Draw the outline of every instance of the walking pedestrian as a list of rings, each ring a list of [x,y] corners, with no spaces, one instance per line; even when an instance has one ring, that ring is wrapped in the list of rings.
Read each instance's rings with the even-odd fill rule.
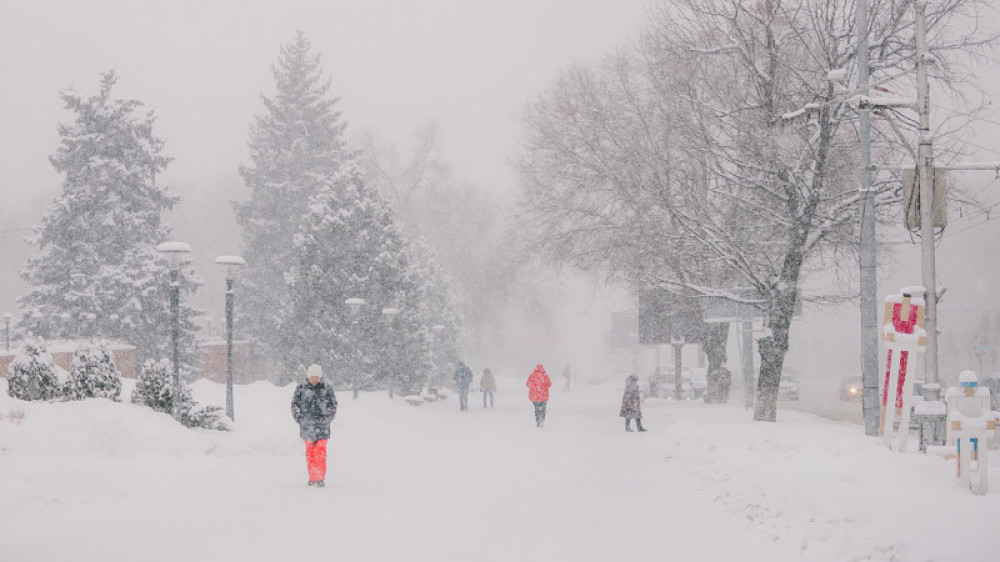
[[[300,428],[300,436],[305,442],[309,486],[324,487],[326,470],[326,446],[331,433],[330,426],[337,412],[337,402],[333,388],[324,382],[322,370],[319,365],[313,364],[307,369],[307,382],[298,385],[292,398],[291,411],[294,419]]]
[[[494,395],[496,387],[496,381],[494,376],[491,372],[489,368],[485,368],[480,381],[480,389],[483,394],[483,407],[487,408],[487,398],[489,401],[489,407],[494,408]]]
[[[459,361],[453,377],[456,383],[460,400],[460,410],[465,412],[468,408],[468,394],[473,378],[473,372],[461,361]]]
[[[620,416],[626,418],[625,430],[629,432],[633,431],[631,427],[631,419],[635,417],[638,431],[642,432],[646,431],[641,424],[641,393],[638,381],[638,375],[632,374],[627,377],[625,390],[623,395]]]
[[[536,426],[540,428],[543,427],[546,414],[546,408],[549,397],[549,389],[551,386],[551,381],[542,365],[539,363],[529,377],[526,384],[529,390],[529,399],[534,403]]]
[[[572,379],[572,374],[571,369],[569,364],[567,364],[563,372],[563,376],[565,380],[563,390],[566,391],[570,390]]]

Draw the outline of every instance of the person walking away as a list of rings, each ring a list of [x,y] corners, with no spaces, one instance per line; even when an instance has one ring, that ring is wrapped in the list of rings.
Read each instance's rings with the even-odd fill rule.
[[[326,459],[326,447],[331,431],[330,426],[336,414],[338,404],[333,388],[324,382],[321,366],[314,364],[307,369],[307,382],[298,385],[292,398],[291,411],[294,419],[300,428],[300,437],[305,441],[307,465],[309,477],[308,486],[325,487]]]
[[[662,382],[664,377],[659,366],[658,365],[655,369],[654,373],[650,376],[649,381],[650,397],[659,397],[659,386]]]
[[[544,422],[546,415],[546,408],[549,397],[549,390],[552,382],[541,364],[538,364],[529,377],[526,384],[529,390],[529,399],[534,403],[535,412],[536,426],[540,428],[544,426]]]
[[[629,432],[633,431],[631,427],[631,419],[635,417],[638,431],[642,432],[646,431],[641,424],[641,393],[638,381],[638,375],[632,374],[627,377],[625,389],[622,400],[620,416],[626,418],[625,430]]]
[[[465,412],[468,408],[468,394],[473,377],[472,371],[460,360],[453,377],[456,383],[459,394],[460,402],[460,410]]]
[[[571,369],[569,364],[567,364],[563,372],[563,376],[565,380],[563,390],[566,391],[570,390],[572,379],[572,374]]]
[[[496,388],[496,381],[494,376],[491,372],[489,368],[485,368],[480,381],[480,389],[483,394],[483,407],[487,408],[487,399],[488,397],[490,409],[494,407],[494,395]]]

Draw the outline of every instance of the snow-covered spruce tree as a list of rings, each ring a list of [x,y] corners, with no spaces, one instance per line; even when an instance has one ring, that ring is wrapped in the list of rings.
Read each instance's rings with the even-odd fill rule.
[[[172,414],[173,408],[172,381],[172,364],[166,359],[158,361],[149,360],[144,363],[131,397],[131,402],[149,407],[156,411]],[[194,401],[190,387],[181,380],[179,403],[180,423],[186,426],[225,431],[231,428],[221,416],[222,408],[218,406],[200,406]]]
[[[50,400],[62,397],[63,386],[57,375],[56,367],[51,356],[47,351],[43,340],[30,339],[25,342],[8,369],[8,394],[15,398],[23,400]]]
[[[432,248],[418,240],[411,240],[409,246],[409,256],[418,295],[416,299],[420,304],[419,319],[424,330],[415,332],[409,336],[425,338],[430,350],[428,377],[428,384],[440,385],[451,380],[453,368],[459,358],[458,337],[463,324],[462,317],[450,279],[439,265],[438,260]],[[402,378],[408,377],[408,373],[404,372],[402,366],[394,371]],[[400,388],[407,389],[405,381],[401,381]]]
[[[122,386],[120,374],[114,361],[110,349],[106,343],[91,344],[85,343],[76,349],[70,371],[69,379],[65,386],[65,396],[72,400],[78,400],[95,397],[112,399],[117,401],[120,395]]]
[[[130,400],[134,403],[144,405],[156,411],[170,413],[173,405],[171,382],[172,372],[171,363],[164,358],[158,361],[148,360],[143,364]],[[182,384],[182,396],[187,391],[187,399],[190,399],[190,390]]]
[[[395,227],[391,210],[354,163],[350,163],[313,199],[296,238],[297,262],[286,274],[288,296],[281,332],[285,372],[293,374],[313,362],[332,368],[331,378],[337,385],[357,389],[386,386],[391,368],[410,369],[413,376],[427,377],[429,350],[425,336],[408,342],[408,337],[421,331],[421,298],[408,267],[407,246]],[[354,317],[344,302],[349,298],[362,298],[366,303]],[[400,312],[390,324],[381,316],[384,307],[396,307]],[[406,345],[390,345],[390,341],[407,341]],[[421,381],[408,381],[416,386]]]
[[[57,172],[63,175],[62,191],[37,228],[33,242],[40,252],[29,259],[21,275],[31,286],[31,291],[18,300],[23,312],[18,328],[36,334],[53,334],[58,324],[61,335],[119,338],[137,347],[138,360],[166,356],[170,345],[169,270],[154,248],[168,237],[170,229],[161,222],[161,214],[174,206],[179,198],[154,181],[171,160],[163,154],[164,143],[153,134],[154,114],[141,112],[142,104],[135,100],[116,99],[111,94],[117,78],[114,72],[103,74],[99,92],[88,99],[69,91],[61,95],[67,108],[75,114],[75,122],[59,126],[60,146],[50,160]],[[182,365],[193,366],[197,360],[194,332],[194,311],[181,300]],[[184,291],[193,291],[199,281],[190,270],[182,272],[180,282]]]
[[[250,193],[249,201],[233,203],[241,229],[247,266],[241,274],[240,308],[246,332],[253,341],[258,358],[257,364],[270,372],[278,355],[279,323],[283,317],[281,303],[285,288],[284,274],[297,262],[293,238],[312,197],[329,183],[345,159],[349,158],[344,137],[345,125],[335,107],[337,99],[330,96],[330,80],[325,77],[320,65],[321,55],[312,52],[310,43],[300,30],[293,42],[281,46],[279,58],[272,68],[277,90],[273,97],[263,97],[265,113],[257,117],[250,134],[251,165],[240,167],[240,173]]]

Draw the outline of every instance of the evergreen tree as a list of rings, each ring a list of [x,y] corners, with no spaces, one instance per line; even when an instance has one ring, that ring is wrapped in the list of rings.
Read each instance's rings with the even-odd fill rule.
[[[172,391],[172,364],[166,359],[158,361],[149,360],[144,363],[131,397],[133,403],[149,407],[156,411],[172,414],[174,401]],[[199,406],[193,397],[190,387],[181,380],[179,404],[180,423],[184,426],[226,431],[230,429],[229,425],[221,416],[222,408],[218,406]]]
[[[74,400],[97,397],[118,400],[122,386],[120,374],[114,362],[112,354],[107,344],[101,343],[94,346],[87,344],[83,344],[76,350],[71,367],[69,379],[65,387],[65,394],[69,399]]]
[[[458,339],[463,320],[450,279],[444,272],[432,248],[420,241],[410,241],[409,252],[412,273],[418,294],[414,299],[420,303],[419,314],[424,342],[429,354],[427,367],[428,379],[425,383],[440,385],[450,380],[454,366],[459,358]],[[407,376],[401,370],[410,368],[404,364],[397,371],[401,377]],[[419,387],[409,386],[414,390]]]
[[[393,372],[407,371],[407,376],[426,377],[428,370],[429,343],[422,320],[422,297],[408,264],[406,243],[397,230],[389,207],[355,164],[351,162],[312,200],[296,240],[297,262],[286,274],[288,300],[281,333],[285,353],[282,357],[286,372],[292,373],[313,362],[333,366],[333,383],[353,388],[370,388],[387,385]],[[350,298],[361,298],[367,303],[353,316],[344,302]],[[391,322],[381,314],[385,307],[397,308],[400,312]]]
[[[286,283],[282,275],[296,263],[294,237],[302,216],[306,214],[310,198],[327,185],[345,160],[350,159],[344,138],[344,125],[336,108],[337,99],[330,97],[330,80],[324,77],[320,64],[321,55],[312,53],[310,43],[300,30],[293,42],[281,46],[279,58],[272,69],[277,89],[275,97],[262,97],[266,113],[257,117],[250,134],[251,165],[240,167],[240,173],[250,193],[249,201],[234,203],[238,222],[242,228],[244,247],[243,253],[248,265],[242,275],[241,308],[246,322],[245,327],[264,363],[277,358],[279,341],[277,328],[283,317],[281,305]]]
[[[43,340],[28,339],[8,368],[8,395],[23,400],[52,400],[62,396],[62,384],[58,377],[56,367],[51,356],[47,351]]]
[[[23,312],[18,328],[38,335],[59,333],[64,336],[120,337],[136,347],[139,360],[167,355],[172,318],[169,309],[169,270],[155,251],[156,245],[166,239],[170,230],[161,222],[161,214],[174,206],[180,199],[155,181],[171,160],[163,154],[164,142],[153,134],[154,114],[141,112],[141,102],[112,98],[112,90],[118,78],[113,71],[103,74],[98,94],[85,99],[70,91],[62,94],[67,109],[75,113],[75,123],[59,126],[60,146],[50,160],[57,172],[64,175],[61,193],[37,228],[33,244],[41,251],[29,259],[21,275],[33,288],[18,300]],[[181,327],[184,362],[189,366],[198,361],[194,339],[194,311],[182,303]],[[199,281],[192,272],[184,272],[180,280],[183,290],[193,291]]]
[[[156,411],[171,413],[173,402],[171,382],[172,373],[171,364],[168,360],[162,359],[158,361],[147,360],[143,365],[132,394],[131,401],[151,408]],[[184,392],[188,392],[187,399],[190,399],[190,392],[186,385],[182,385],[182,401]]]

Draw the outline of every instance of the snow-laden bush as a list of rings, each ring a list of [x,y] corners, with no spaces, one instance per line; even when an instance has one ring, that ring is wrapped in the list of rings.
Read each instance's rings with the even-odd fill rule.
[[[108,346],[103,343],[95,345],[84,343],[76,350],[71,367],[69,379],[65,387],[65,394],[69,399],[74,400],[97,397],[118,400],[120,395],[122,386],[120,374],[114,362],[112,354]]]
[[[23,400],[52,400],[62,397],[63,391],[53,359],[46,349],[44,340],[39,339],[26,341],[15,357],[8,370],[8,395]]]
[[[143,366],[131,398],[133,403],[144,405],[158,411],[172,414],[173,406],[172,383],[172,363],[165,359],[159,361],[147,360]],[[222,408],[216,406],[200,406],[194,401],[190,387],[180,380],[179,414],[181,423],[186,426],[225,431],[231,429],[221,415]]]
[[[180,422],[187,427],[199,427],[212,430],[227,431],[231,429],[227,419],[225,418],[221,407],[209,405],[200,406],[195,402],[191,401],[183,405],[181,412],[181,418]]]
[[[147,360],[143,365],[131,397],[133,403],[144,405],[158,411],[172,413],[171,363],[167,360],[163,359],[159,361]],[[181,388],[182,396],[185,391],[191,392],[183,384]]]

